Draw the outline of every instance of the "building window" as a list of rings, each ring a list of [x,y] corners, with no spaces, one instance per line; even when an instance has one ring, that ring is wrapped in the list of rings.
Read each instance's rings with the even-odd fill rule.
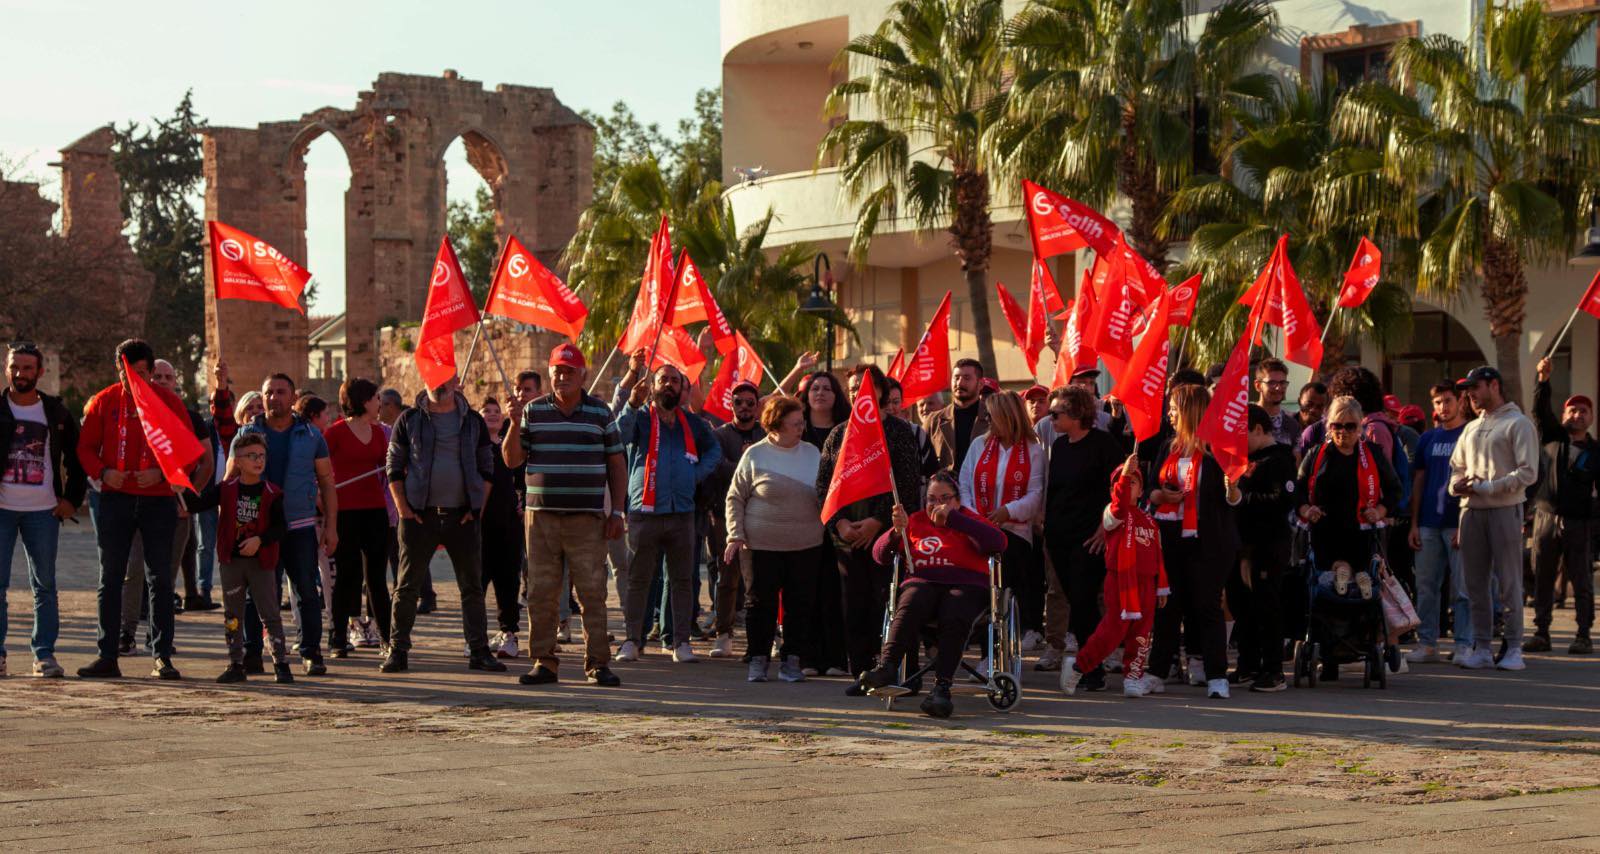
[[[1301,73],[1303,78],[1309,80],[1320,74],[1323,85],[1343,90],[1367,81],[1385,79],[1388,72],[1389,51],[1396,42],[1422,35],[1419,20],[1385,24],[1353,26],[1342,32],[1305,36],[1301,41]]]
[[[1386,80],[1390,45],[1382,45],[1327,52],[1323,54],[1323,79],[1325,85],[1331,85],[1341,92],[1364,82]]]

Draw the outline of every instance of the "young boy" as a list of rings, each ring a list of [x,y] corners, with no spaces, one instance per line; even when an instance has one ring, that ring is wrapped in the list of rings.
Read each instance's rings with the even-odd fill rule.
[[[224,618],[230,665],[215,681],[226,684],[245,681],[243,622],[246,590],[253,601],[269,605],[258,609],[271,641],[276,683],[293,683],[280,611],[275,568],[278,563],[278,543],[287,531],[280,490],[264,480],[267,446],[264,435],[257,433],[239,433],[232,442],[231,451],[235,475],[186,500],[191,513],[219,508],[217,543],[218,568],[224,593]]]
[[[1284,629],[1281,579],[1289,564],[1291,531],[1288,520],[1295,501],[1296,460],[1290,446],[1278,442],[1271,415],[1263,408],[1252,404],[1247,411],[1250,467],[1239,483],[1242,499],[1237,515],[1241,544],[1240,571],[1229,584],[1229,603],[1238,622],[1234,628],[1239,654],[1234,683],[1250,682],[1250,691],[1277,692],[1286,688],[1282,665]]]
[[[1103,525],[1107,533],[1105,556],[1107,571],[1105,590],[1106,607],[1103,618],[1075,657],[1067,657],[1061,670],[1060,687],[1065,694],[1073,695],[1085,674],[1095,670],[1119,645],[1123,648],[1124,696],[1137,697],[1164,691],[1163,681],[1144,672],[1150,650],[1150,637],[1156,609],[1165,605],[1170,590],[1162,559],[1159,531],[1153,518],[1136,504],[1143,493],[1138,457],[1130,456],[1114,475],[1111,502],[1104,512]]]

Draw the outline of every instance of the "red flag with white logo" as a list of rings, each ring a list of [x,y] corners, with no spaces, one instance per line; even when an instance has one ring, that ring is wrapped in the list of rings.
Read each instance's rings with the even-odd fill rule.
[[[443,237],[431,273],[425,311],[414,356],[422,379],[429,389],[437,388],[457,373],[453,334],[478,322],[479,315],[455,252],[448,238]]]
[[[1382,256],[1380,251],[1367,237],[1362,237],[1345,275],[1337,306],[1345,308],[1356,308],[1363,304],[1379,281]]]
[[[1002,312],[1025,359],[1031,376],[1037,372],[1038,349],[1033,347],[1028,334],[1029,319],[1003,284],[996,280],[995,284]]]
[[[680,327],[665,324],[661,329],[661,333],[655,342],[655,349],[648,364],[649,371],[662,363],[674,365],[682,372],[690,383],[697,382],[707,364],[707,359],[697,346],[694,337]]]
[[[639,292],[628,324],[616,348],[627,356],[652,344],[658,336],[657,330],[668,322],[670,313],[676,301],[674,287],[676,282],[673,273],[670,237],[667,217],[663,214],[660,224],[651,241]]]
[[[900,374],[904,372],[905,357],[903,349],[897,349],[896,353],[892,359],[886,372],[886,376],[899,382]]]
[[[1170,342],[1168,326],[1162,319],[1170,315],[1172,296],[1171,292],[1163,292],[1157,304],[1150,323],[1111,394],[1123,403],[1131,427],[1136,438],[1141,441],[1159,432],[1165,390]]]
[[[1069,384],[1072,374],[1080,368],[1093,366],[1098,360],[1098,355],[1089,341],[1087,333],[1095,311],[1095,300],[1090,273],[1085,271],[1075,300],[1065,318],[1066,322],[1059,351],[1052,386],[1058,388]]]
[[[821,513],[821,520],[825,525],[842,509],[858,501],[893,491],[892,473],[878,405],[878,396],[870,373],[865,373],[853,404]]]
[[[576,342],[584,326],[588,312],[581,300],[513,236],[508,238],[492,283],[484,309],[485,314],[504,317],[557,332]]]
[[[948,332],[951,293],[947,291],[916,348],[906,360],[900,379],[903,391],[902,405],[908,407],[926,397],[943,391],[950,384],[951,366]]]
[[[1187,327],[1191,324],[1197,300],[1198,291],[1202,283],[1202,274],[1196,274],[1171,289],[1171,299],[1169,303],[1168,324]]]
[[[1050,328],[1049,314],[1057,307],[1062,307],[1053,282],[1041,265],[1036,262],[1030,287],[1025,336],[1021,339],[1025,352],[1029,354],[1030,376],[1036,376],[1038,356],[1045,349]],[[1052,298],[1056,305],[1052,306]]]
[[[1032,241],[1034,258],[1040,261],[1089,246],[1101,255],[1112,250],[1112,237],[1119,231],[1111,221],[1087,206],[1024,179],[1023,190],[1026,203],[1025,209]]]
[[[1579,304],[1580,309],[1594,317],[1600,318],[1600,272],[1597,272],[1596,276],[1592,279]]]
[[[1212,398],[1195,435],[1207,444],[1213,456],[1230,479],[1237,481],[1249,469],[1248,428],[1250,342],[1256,330],[1265,323],[1264,310],[1260,304],[1251,310],[1245,331],[1232,351],[1221,376],[1212,391]]]
[[[717,373],[708,391],[702,409],[726,421],[733,421],[732,392],[734,387],[743,382],[749,382],[759,387],[764,375],[761,361],[741,332],[735,332],[735,349],[723,357]]]
[[[1265,296],[1265,312],[1257,328],[1275,324],[1283,329],[1284,359],[1315,369],[1321,366],[1323,353],[1321,330],[1287,254],[1288,234],[1280,237],[1271,257],[1253,285],[1238,302],[1253,306]]]
[[[1097,353],[1112,365],[1124,363],[1132,356],[1135,320],[1138,308],[1132,282],[1119,255],[1108,255],[1104,264],[1097,258],[1095,277],[1096,316],[1093,321],[1090,341]]]
[[[216,299],[238,299],[273,303],[305,314],[300,298],[312,276],[272,246],[242,230],[214,221],[208,221]]]
[[[685,248],[681,254],[677,270],[676,302],[667,323],[681,327],[693,322],[704,321],[709,323],[717,351],[725,356],[735,350],[734,332],[707,285]]]
[[[1043,293],[1045,301],[1045,310],[1050,313],[1055,313],[1064,311],[1066,307],[1061,297],[1053,275],[1048,266],[1037,259],[1033,259],[1030,287]]]
[[[207,452],[194,434],[192,425],[188,418],[172,408],[149,383],[135,372],[124,357],[123,367],[146,441],[164,477],[169,484],[196,491],[184,469]]]

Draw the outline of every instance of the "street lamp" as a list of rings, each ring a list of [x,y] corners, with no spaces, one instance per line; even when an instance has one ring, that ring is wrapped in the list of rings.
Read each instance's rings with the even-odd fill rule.
[[[814,271],[809,294],[800,307],[802,313],[823,318],[826,325],[826,370],[831,373],[833,366],[834,342],[834,332],[836,307],[831,298],[834,282],[831,272],[831,264],[826,254],[818,252],[814,260]]]

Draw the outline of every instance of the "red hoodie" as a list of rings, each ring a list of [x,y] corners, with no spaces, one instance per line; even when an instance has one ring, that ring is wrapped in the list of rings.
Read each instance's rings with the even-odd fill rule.
[[[91,478],[99,479],[103,471],[108,468],[124,472],[128,475],[119,489],[101,483],[101,490],[144,496],[172,496],[172,489],[163,477],[151,486],[141,488],[135,484],[133,472],[159,467],[146,441],[144,431],[130,396],[126,397],[121,383],[115,383],[95,394],[86,405],[77,450],[79,461]],[[152,385],[153,389],[186,424],[190,417],[181,400],[171,391]]]
[[[1167,595],[1170,591],[1161,551],[1159,530],[1154,519],[1131,499],[1131,479],[1119,469],[1119,474],[1114,477],[1111,503],[1105,512],[1104,524],[1107,530],[1106,561],[1108,573],[1116,575],[1116,594],[1123,621],[1135,621],[1143,617],[1139,591],[1139,577],[1157,577],[1157,595]]]

